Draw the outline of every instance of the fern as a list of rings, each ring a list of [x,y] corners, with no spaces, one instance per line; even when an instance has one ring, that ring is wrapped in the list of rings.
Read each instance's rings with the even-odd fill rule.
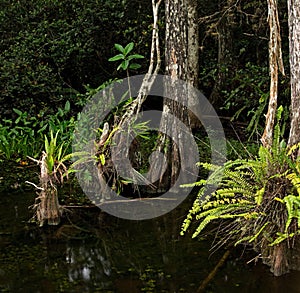
[[[234,245],[236,246],[241,243],[244,242],[246,242],[251,243],[257,239],[264,230],[269,223],[270,222],[268,222],[264,224],[254,236],[252,235],[245,237],[241,238],[240,240],[236,241]]]
[[[182,226],[181,235],[185,233],[194,221],[200,221],[192,236],[197,237],[210,223],[221,220],[228,220],[229,224],[223,232],[223,240],[219,241],[225,243],[229,238],[237,245],[242,243],[254,245],[259,251],[261,243],[266,243],[271,247],[300,234],[300,159],[294,160],[290,156],[300,150],[300,143],[289,148],[281,138],[281,131],[279,125],[283,108],[279,108],[277,115],[277,123],[274,129],[274,140],[271,149],[260,146],[257,157],[251,160],[241,159],[226,162],[223,166],[218,166],[207,163],[198,163],[199,166],[210,172],[210,176],[206,180],[202,179],[192,185],[201,187],[197,197]],[[209,195],[209,187],[218,184],[218,189]],[[282,205],[278,206],[278,200]]]
[[[269,244],[269,246],[273,246],[277,245],[282,242],[299,234],[299,231],[297,231],[293,233],[283,233],[277,232],[276,235],[277,236],[275,240]]]
[[[192,237],[194,238],[194,237],[198,236],[203,229],[212,221],[216,219],[227,218],[233,218],[241,215],[236,214],[228,214],[231,212],[236,210],[238,206],[239,205],[232,205],[228,206],[224,205],[222,205],[218,207],[202,213],[198,215],[197,215],[196,219],[201,219],[203,216],[204,218],[196,230]]]
[[[300,227],[300,198],[299,196],[295,196],[291,194],[285,197],[280,201],[286,205],[287,213],[288,213],[288,217],[286,221],[285,230],[286,233],[291,223],[293,218],[296,218],[298,223],[298,227]]]
[[[287,177],[291,182],[293,186],[297,192],[298,196],[300,196],[300,176],[298,174],[294,173],[289,173],[291,174],[286,175],[286,179]]]

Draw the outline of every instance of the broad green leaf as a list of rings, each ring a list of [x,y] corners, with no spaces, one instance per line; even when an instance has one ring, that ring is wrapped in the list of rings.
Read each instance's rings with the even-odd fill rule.
[[[129,61],[135,59],[141,59],[146,58],[142,55],[138,54],[134,54],[127,57],[127,58]]]
[[[47,165],[49,173],[51,173],[53,171],[54,165],[54,160],[52,156],[48,156],[47,154]]]
[[[135,63],[133,63],[129,65],[130,70],[131,69],[135,69],[133,70],[138,69],[142,66],[141,65],[136,63]]]
[[[8,142],[5,136],[3,135],[0,136],[0,142],[1,140],[4,144],[8,144]]]
[[[129,63],[129,61],[127,60],[125,60],[118,66],[117,70],[119,70],[121,67],[123,70],[127,70]]]
[[[15,108],[13,108],[13,110],[16,114],[21,115],[22,115],[22,111],[19,110]]]
[[[58,130],[55,135],[55,137],[53,141],[55,146],[56,146],[57,142],[58,135],[60,131]]]
[[[62,156],[63,149],[64,145],[64,143],[62,143],[59,148],[57,154],[57,159],[56,157],[57,161],[60,161]]]
[[[124,59],[124,55],[123,54],[119,54],[117,55],[116,55],[108,59],[108,61],[117,61],[123,59]]]
[[[58,112],[59,116],[63,117],[64,115],[64,113],[62,109],[60,108],[58,108]]]
[[[131,52],[134,46],[134,43],[132,42],[128,44],[127,44],[124,50],[124,55],[126,55],[130,52]]]
[[[3,119],[3,123],[4,122],[8,124],[12,124],[12,120],[10,119]],[[3,125],[1,124],[0,124],[1,126]]]
[[[125,49],[124,48],[122,45],[116,43],[115,45],[114,45],[117,50],[124,54]]]
[[[129,61],[127,60],[125,60],[121,63],[123,63],[123,67],[122,67],[125,71],[127,69],[129,65]]]
[[[52,122],[54,121],[49,121],[49,128],[51,132],[55,130],[55,128],[56,128],[54,123]]]

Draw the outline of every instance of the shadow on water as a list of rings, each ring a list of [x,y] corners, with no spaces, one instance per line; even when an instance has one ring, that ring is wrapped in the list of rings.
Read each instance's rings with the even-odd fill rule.
[[[63,224],[58,227],[49,227],[43,230],[27,223],[30,215],[27,207],[33,203],[34,194],[20,193],[22,194],[0,194],[0,292],[117,292],[121,293],[150,292],[195,292],[223,255],[224,251],[219,251],[212,255],[209,250],[210,241],[202,241],[192,240],[188,237],[178,237],[184,214],[181,207],[162,217],[156,219],[144,221],[128,221],[101,214],[99,209],[73,212],[67,212],[68,217]],[[279,278],[273,277],[265,266],[258,264],[245,264],[252,256],[246,254],[242,260],[239,252],[233,252],[230,256],[223,267],[218,271],[215,277],[207,287],[206,292],[300,292],[300,272],[294,272]]]

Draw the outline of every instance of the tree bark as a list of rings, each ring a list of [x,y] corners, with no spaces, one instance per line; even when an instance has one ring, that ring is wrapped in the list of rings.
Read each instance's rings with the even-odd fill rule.
[[[188,5],[187,1],[181,0],[165,0],[165,7],[166,30],[165,41],[165,56],[166,74],[171,76],[172,82],[165,87],[165,97],[172,97],[172,100],[167,98],[164,99],[163,111],[160,126],[162,133],[158,142],[158,151],[164,153],[168,166],[166,171],[162,170],[162,166],[158,160],[153,166],[151,172],[153,178],[160,178],[157,187],[159,191],[164,191],[169,189],[176,182],[180,169],[184,169],[188,162],[180,161],[180,146],[175,143],[172,139],[166,135],[168,129],[174,137],[180,138],[178,142],[184,144],[184,133],[177,123],[171,124],[167,115],[174,115],[188,127],[190,126],[188,108],[182,104],[188,105],[188,89],[176,86],[178,80],[188,81],[190,77],[188,73],[189,71],[188,46],[189,42],[188,35]]]
[[[187,75],[188,73],[187,80],[190,87],[198,88],[199,68],[199,44],[198,17],[197,8],[198,0],[189,0],[188,3],[188,63],[188,70]],[[193,109],[198,103],[198,98],[194,90],[188,90],[188,101],[189,109]],[[189,110],[189,115],[190,125],[192,129],[201,127],[200,122],[194,114]]]
[[[196,0],[189,0],[187,10],[188,8],[188,73],[187,71],[188,76],[188,80],[187,81],[192,85],[197,88],[198,84],[198,80],[199,74],[198,75],[199,65],[198,67],[199,61],[199,41],[198,22],[198,18],[197,7],[198,1]]]
[[[296,0],[288,0],[288,13],[289,35],[290,66],[291,84],[291,106],[290,110],[291,114],[291,120],[289,137],[288,144],[290,146],[300,142],[300,2]]]

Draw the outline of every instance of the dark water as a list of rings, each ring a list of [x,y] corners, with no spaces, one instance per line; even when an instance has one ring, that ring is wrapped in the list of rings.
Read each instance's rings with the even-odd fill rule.
[[[159,218],[140,222],[124,220],[101,214],[97,211],[73,211],[67,215],[72,222],[66,219],[63,225],[54,228],[40,229],[32,225],[27,224],[30,215],[27,207],[32,204],[34,195],[22,193],[18,194],[0,194],[0,292],[140,292],[195,292],[223,255],[224,251],[219,251],[212,255],[209,249],[209,242],[193,240],[188,237],[178,237],[183,214],[179,209]],[[240,258],[241,252],[236,250],[229,257],[223,267],[219,269],[215,277],[207,287],[206,292],[300,292],[300,272],[294,272],[279,278],[273,277],[265,266],[253,263],[248,265],[245,263],[251,258],[250,254]]]

